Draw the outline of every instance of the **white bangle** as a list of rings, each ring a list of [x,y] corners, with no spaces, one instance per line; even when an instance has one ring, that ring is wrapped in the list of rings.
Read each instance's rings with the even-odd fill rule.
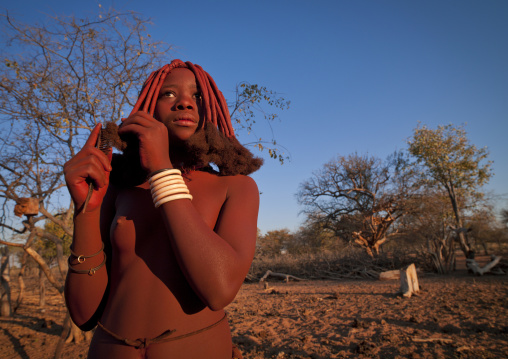
[[[177,169],[169,169],[165,170],[155,174],[148,179],[150,180],[148,180],[150,184],[157,179],[169,175],[173,174],[174,175],[181,175],[181,171]]]
[[[169,180],[182,180],[183,182],[183,178],[181,175],[175,174],[169,174],[167,175],[151,181],[150,184],[151,186],[156,185],[156,184],[165,182]]]
[[[185,187],[186,188],[171,188],[167,189],[155,196],[154,194],[153,199],[154,203],[158,202],[160,200],[165,197],[167,197],[171,195],[182,193],[183,194],[189,194],[189,190]]]
[[[153,202],[156,208],[167,202],[179,199],[188,199],[192,200],[192,195],[190,195],[188,188],[179,170],[175,169],[170,169],[166,170],[162,170],[156,173],[148,180],[150,187]]]
[[[192,195],[188,194],[177,194],[170,196],[166,197],[155,203],[155,207],[157,208],[161,205],[167,202],[179,199],[183,199],[188,198],[186,199],[192,200],[193,199]]]
[[[170,186],[166,186],[162,187],[151,193],[152,194],[152,198],[159,196],[167,190],[179,189],[181,191],[179,192],[184,192],[189,193],[188,191],[188,187],[184,184],[177,184]]]
[[[150,187],[151,187],[151,193],[152,193],[163,187],[165,187],[171,185],[181,184],[185,185],[183,178],[179,177],[181,178],[165,178],[161,179],[166,181],[164,181],[158,180],[157,182],[153,182]]]

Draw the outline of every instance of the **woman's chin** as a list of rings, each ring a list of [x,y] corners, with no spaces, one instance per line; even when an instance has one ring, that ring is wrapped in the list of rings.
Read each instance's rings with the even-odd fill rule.
[[[182,129],[178,131],[174,131],[173,133],[169,133],[168,137],[170,142],[184,143],[191,139],[195,133],[194,129],[190,129],[186,130],[187,129]]]

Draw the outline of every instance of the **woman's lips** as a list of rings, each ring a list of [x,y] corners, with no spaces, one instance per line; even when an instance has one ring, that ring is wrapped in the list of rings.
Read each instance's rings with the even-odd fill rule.
[[[173,122],[176,124],[180,126],[186,126],[186,127],[195,125],[195,121],[191,120],[193,119],[185,118],[180,118],[182,119],[177,119]]]

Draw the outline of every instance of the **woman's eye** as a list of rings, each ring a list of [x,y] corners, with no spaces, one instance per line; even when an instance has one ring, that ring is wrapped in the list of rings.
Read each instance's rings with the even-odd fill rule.
[[[175,94],[171,91],[167,91],[163,93],[162,96],[167,97],[175,97]]]
[[[202,99],[202,93],[198,92],[199,93],[194,94],[194,98],[198,99]]]

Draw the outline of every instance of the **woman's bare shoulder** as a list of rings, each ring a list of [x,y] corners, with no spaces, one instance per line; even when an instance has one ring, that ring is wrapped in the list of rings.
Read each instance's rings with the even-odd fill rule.
[[[243,175],[236,175],[232,176],[225,176],[219,177],[227,184],[228,190],[228,194],[235,194],[237,193],[246,195],[247,194],[254,194],[259,195],[259,191],[256,182],[251,177]]]

